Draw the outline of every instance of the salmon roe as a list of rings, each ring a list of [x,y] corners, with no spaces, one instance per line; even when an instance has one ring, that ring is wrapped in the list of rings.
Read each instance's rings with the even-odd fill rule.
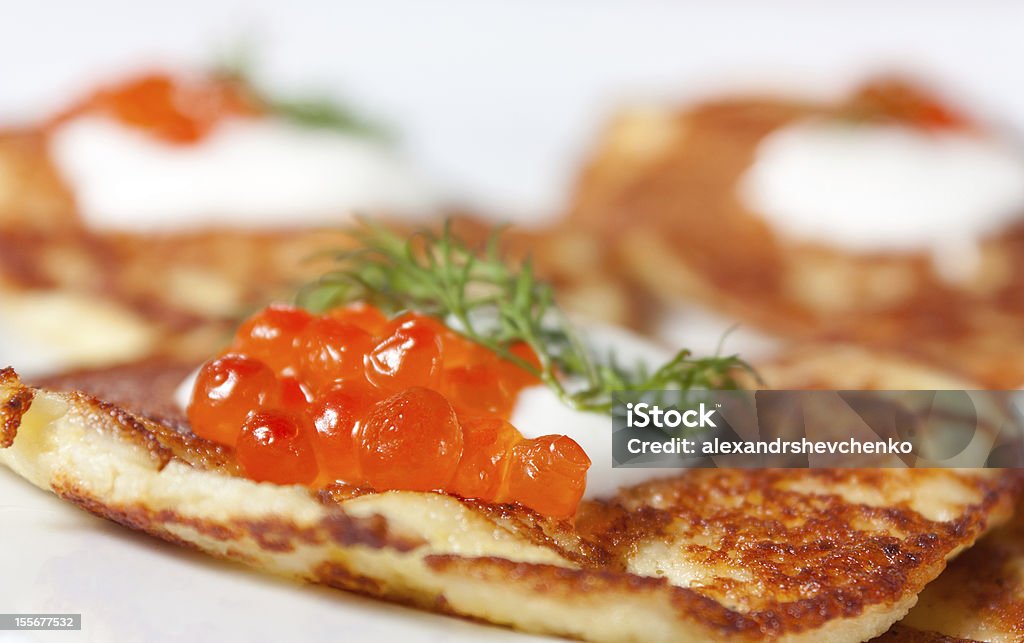
[[[859,90],[857,100],[871,112],[880,112],[905,123],[929,130],[969,130],[973,128],[972,122],[964,115],[946,103],[940,98],[919,87],[897,79],[881,78],[866,85]]]
[[[127,126],[136,128],[166,142],[178,144],[191,144],[201,141],[220,123],[230,117],[260,116],[265,110],[241,82],[235,79],[198,76],[173,76],[166,73],[152,72],[133,77],[117,84],[100,88],[73,105],[51,121],[50,126],[54,127],[73,118],[84,115],[103,115],[114,119]]]
[[[447,328],[439,320],[412,312],[390,319],[372,306],[360,303],[337,308],[318,316],[287,306],[268,306],[241,325],[228,352],[201,367],[187,412],[196,435],[234,448],[243,474],[257,481],[320,486],[337,482],[380,490],[440,491],[489,502],[517,503],[557,519],[573,517],[584,490],[590,459],[570,437],[555,435],[526,440],[509,421],[519,391],[540,381],[519,363],[538,365],[537,357],[525,343],[509,348],[520,362],[507,361]]]

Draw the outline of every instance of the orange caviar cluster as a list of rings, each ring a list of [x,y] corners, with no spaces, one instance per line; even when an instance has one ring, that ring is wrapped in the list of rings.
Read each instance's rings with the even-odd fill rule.
[[[88,114],[108,116],[127,126],[136,128],[167,142],[182,144],[196,143],[209,134],[217,124],[230,117],[261,115],[264,109],[237,80],[203,77],[178,77],[154,72],[135,77],[115,85],[100,88],[57,116],[51,123],[51,128],[77,116]]]
[[[462,337],[434,318],[409,312],[390,320],[372,305],[354,304],[317,316],[296,308],[272,305],[241,325],[228,352],[202,365],[187,412],[194,432],[202,438],[233,446],[245,475],[255,480],[286,484],[322,485],[337,481],[384,490],[440,491],[491,502],[518,503],[554,518],[572,517],[583,493],[590,460],[580,446],[568,437],[555,435],[526,440],[509,421],[519,391],[539,382],[529,371]],[[530,348],[521,343],[511,350],[519,359],[538,363]]]
[[[868,84],[860,89],[859,94],[861,99],[890,116],[912,125],[931,130],[971,130],[973,125],[968,117],[961,113],[937,96],[921,88],[896,79],[882,78]]]

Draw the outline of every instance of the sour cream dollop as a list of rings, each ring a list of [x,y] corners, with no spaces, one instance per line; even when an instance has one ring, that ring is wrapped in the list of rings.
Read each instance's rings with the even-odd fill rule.
[[[1024,215],[1024,153],[999,141],[964,130],[928,130],[906,126],[856,123],[825,119],[798,122],[775,131],[761,142],[753,164],[739,182],[739,195],[745,206],[765,218],[773,228],[793,238],[856,251],[891,251],[926,250],[947,264],[937,263],[938,274],[954,278],[967,276],[980,241]]]
[[[510,420],[525,438],[530,439],[546,435],[559,434],[568,436],[578,443],[592,461],[588,474],[584,499],[604,498],[613,495],[619,488],[639,483],[649,479],[671,475],[672,470],[640,468],[613,468],[612,418],[606,414],[575,410],[563,403],[549,387],[541,385],[528,388],[520,392]],[[673,356],[669,351],[634,334],[616,327],[592,323],[583,325],[585,339],[598,354],[613,353],[622,364],[630,365],[639,361],[651,365],[658,365]]]
[[[303,127],[276,117],[227,119],[200,141],[185,145],[166,142],[105,117],[86,115],[69,120],[52,133],[49,149],[58,169],[71,188],[84,219],[95,228],[146,231],[176,230],[203,227],[279,227],[335,225],[360,212],[383,212],[399,217],[418,218],[435,212],[439,201],[427,181],[383,144],[352,134],[332,130]]]

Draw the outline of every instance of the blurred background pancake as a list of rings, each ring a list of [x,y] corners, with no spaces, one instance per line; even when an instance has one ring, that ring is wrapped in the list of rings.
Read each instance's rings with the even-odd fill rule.
[[[1012,642],[1024,639],[1024,510],[1018,505],[1014,520],[996,529],[954,560],[938,579],[932,582],[919,597],[918,603],[902,621],[903,625],[939,635],[979,641]]]
[[[1,347],[13,363],[30,372],[117,362],[153,354],[203,355],[215,348],[241,315],[271,300],[291,297],[297,285],[323,271],[322,254],[346,244],[335,230],[351,220],[354,212],[387,212],[413,219],[432,216],[440,209],[438,198],[376,130],[335,103],[287,102],[259,93],[251,83],[228,72],[145,70],[102,82],[29,126],[0,135],[0,328],[7,339]]]
[[[994,387],[1016,387],[1024,382],[1024,225],[1024,150],[1010,134],[980,121],[926,87],[903,78],[879,77],[862,85],[843,100],[831,102],[740,95],[701,102],[682,108],[647,108],[621,112],[606,129],[579,180],[569,219],[574,227],[598,234],[636,284],[682,312],[669,324],[686,325],[686,303],[707,307],[767,334],[790,338],[825,337],[908,351],[966,373]]]
[[[217,350],[238,319],[269,301],[291,301],[297,289],[331,267],[331,254],[352,245],[344,231],[360,217],[376,218],[398,228],[434,227],[460,210],[411,168],[381,131],[332,103],[282,102],[262,96],[244,79],[215,72],[147,71],[105,83],[37,126],[0,135],[0,330],[6,330],[0,351],[27,373],[100,365],[155,355],[199,357]],[[567,307],[622,325],[637,320],[641,311],[609,267],[603,249],[587,237],[516,230],[505,236],[510,258],[534,257],[539,272],[559,285]],[[462,214],[459,234],[482,245],[494,227]]]

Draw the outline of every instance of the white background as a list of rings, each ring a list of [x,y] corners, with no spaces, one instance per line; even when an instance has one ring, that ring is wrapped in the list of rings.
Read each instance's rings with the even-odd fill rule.
[[[244,37],[256,45],[263,82],[282,89],[325,89],[396,126],[411,157],[445,186],[496,215],[542,216],[556,211],[566,198],[578,163],[594,133],[615,105],[626,101],[689,96],[746,83],[832,94],[868,72],[899,69],[925,76],[980,113],[1024,131],[1024,2],[720,2],[710,3],[519,0],[503,2],[477,0],[350,2],[221,2],[185,0],[157,4],[125,1],[51,2],[0,0],[0,119],[33,121],[102,75],[155,63],[205,62]],[[151,541],[82,514],[0,470],[0,611],[83,611],[87,628],[78,639],[64,633],[45,640],[150,641],[286,640],[290,632],[299,639],[468,641],[522,638],[517,635],[268,579]],[[28,641],[36,638],[0,634],[0,641]]]

